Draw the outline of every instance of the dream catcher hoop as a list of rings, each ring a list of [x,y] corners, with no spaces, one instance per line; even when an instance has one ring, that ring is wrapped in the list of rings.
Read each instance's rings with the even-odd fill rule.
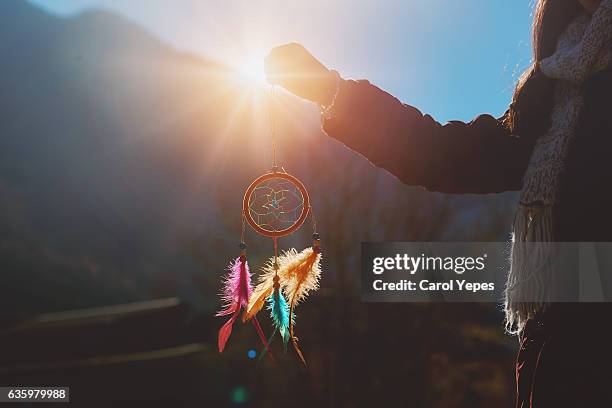
[[[308,193],[302,182],[295,177],[285,172],[281,172],[275,169],[271,172],[263,175],[254,180],[246,190],[243,201],[243,214],[248,224],[257,232],[262,235],[273,238],[278,238],[289,235],[298,230],[306,220],[310,209],[310,202]]]
[[[276,164],[275,126],[270,106],[273,162],[272,171],[256,178],[246,189],[243,199],[240,256],[230,263],[221,296],[224,305],[218,316],[232,315],[219,331],[218,342],[219,351],[223,352],[234,323],[242,310],[242,322],[252,322],[264,346],[262,355],[266,353],[274,360],[269,346],[277,332],[282,337],[285,353],[290,340],[300,360],[306,366],[306,361],[294,333],[296,306],[305,300],[310,291],[317,290],[321,273],[320,264],[321,257],[320,238],[316,228],[316,222],[307,190],[300,180],[287,172]],[[246,256],[245,229],[246,223],[259,234],[273,240],[274,255],[262,266],[256,287],[252,287],[251,276]],[[312,246],[300,252],[292,248],[279,254],[278,240],[295,232],[304,224],[310,214],[313,223]],[[258,312],[267,304],[273,328],[271,336],[266,338],[257,317]],[[269,99],[274,97],[273,88]]]

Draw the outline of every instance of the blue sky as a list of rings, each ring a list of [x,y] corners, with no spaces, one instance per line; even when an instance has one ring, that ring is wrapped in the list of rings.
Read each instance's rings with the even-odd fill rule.
[[[89,8],[110,9],[140,24],[177,49],[193,52],[231,64],[239,64],[246,59],[261,56],[274,45],[292,41],[301,42],[327,65],[338,70],[345,77],[369,80],[402,100],[419,108],[442,122],[453,119],[469,120],[479,113],[501,114],[507,107],[517,77],[530,61],[530,28],[533,0],[304,0],[223,0],[30,0],[53,13],[71,15]]]

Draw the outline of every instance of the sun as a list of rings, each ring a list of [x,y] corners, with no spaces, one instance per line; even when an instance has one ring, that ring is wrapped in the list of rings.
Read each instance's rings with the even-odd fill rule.
[[[254,53],[247,56],[241,61],[236,64],[234,68],[241,80],[256,85],[264,85],[266,82],[266,78],[264,68],[264,53]]]

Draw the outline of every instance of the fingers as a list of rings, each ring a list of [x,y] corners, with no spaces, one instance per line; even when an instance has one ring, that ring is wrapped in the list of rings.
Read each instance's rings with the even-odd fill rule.
[[[289,43],[272,49],[270,53],[265,59],[265,72],[270,83],[280,83],[286,78],[290,78],[296,80],[301,78],[308,79],[315,78],[318,76],[325,75],[330,71],[315,58],[301,45],[297,43]]]
[[[309,55],[303,46],[296,43],[289,43],[272,49],[270,53],[265,59],[265,71],[268,81],[273,84],[281,84],[285,78],[304,76],[304,71],[308,69],[304,66],[305,60],[304,54]]]
[[[265,59],[265,71],[267,79],[269,83],[279,85],[299,96],[315,102],[322,103],[328,99],[330,83],[331,73],[324,65],[315,58],[301,45],[297,43],[289,43],[272,49],[268,56]]]

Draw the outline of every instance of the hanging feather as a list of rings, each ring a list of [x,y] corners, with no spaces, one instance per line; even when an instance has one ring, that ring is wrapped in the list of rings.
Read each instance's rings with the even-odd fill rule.
[[[246,306],[249,297],[253,290],[251,283],[251,275],[247,261],[239,257],[230,263],[227,269],[228,273],[223,280],[223,287],[221,295],[221,299],[223,303],[222,310],[217,313],[217,316],[224,316],[233,313],[236,308]]]
[[[223,351],[232,331],[233,325],[239,314],[241,308],[248,304],[249,295],[252,293],[251,276],[248,265],[244,256],[240,256],[231,263],[228,268],[228,274],[224,277],[221,299],[223,304],[222,309],[215,315],[220,316],[232,315],[230,319],[223,325],[219,331],[218,338],[218,345],[219,353]]]
[[[268,304],[268,309],[270,310],[272,323],[273,323],[274,329],[268,340],[269,345],[278,331],[282,337],[284,350],[286,353],[289,337],[289,314],[290,316],[289,306],[282,293],[278,279],[275,279],[273,293],[267,300]],[[260,359],[268,352],[268,348],[265,348],[260,357]]]
[[[222,353],[232,332],[233,325],[239,315],[241,309],[246,308],[253,290],[251,282],[251,275],[245,255],[242,255],[231,262],[228,268],[228,273],[224,279],[221,297],[223,305],[221,310],[215,315],[220,316],[224,316],[231,315],[230,319],[220,328],[218,335],[218,350]],[[265,348],[268,349],[268,343],[257,319],[253,319],[253,324]],[[273,355],[269,355],[273,360]]]
[[[258,283],[253,292],[242,318],[243,322],[250,320],[263,308],[267,299],[272,295],[274,288],[274,278],[276,275],[276,271],[274,265],[274,257],[271,257],[262,268],[262,272],[259,277]]]
[[[270,311],[272,321],[275,328],[274,332],[278,331],[282,338],[285,350],[289,339],[290,311],[289,305],[286,301],[279,287],[274,289],[273,294],[268,299],[268,308]]]
[[[279,274],[284,283],[284,291],[289,302],[289,334],[293,345],[301,361],[306,365],[306,361],[299,347],[293,331],[294,323],[294,310],[298,303],[304,300],[308,295],[310,291],[318,289],[321,272],[320,267],[321,252],[316,238],[313,246],[298,253],[295,249],[291,249],[283,253],[278,259],[279,265]]]
[[[310,247],[299,253],[294,249],[290,249],[279,257],[279,276],[281,276],[285,284],[284,291],[290,303],[294,306],[301,302],[308,296],[309,292],[318,289],[321,272],[320,265],[321,254],[319,249]]]
[[[306,361],[297,343],[297,339],[294,335],[293,328],[295,323],[294,314],[295,306],[304,300],[308,295],[310,291],[318,289],[321,272],[320,267],[321,252],[316,238],[313,246],[298,253],[294,248],[286,251],[276,258],[276,263],[274,257],[270,258],[263,267],[258,283],[253,292],[243,317],[244,321],[254,318],[267,301],[268,307],[271,311],[273,323],[282,336],[281,327],[286,328],[288,324],[288,337],[291,341],[301,361],[306,365]],[[287,319],[283,319],[283,311],[289,308]],[[278,275],[278,290],[275,290],[275,279]],[[276,292],[284,296],[275,298]],[[283,324],[277,325],[277,321]],[[285,342],[286,337],[282,337]]]
[[[233,325],[238,315],[237,311],[240,309],[234,309],[236,310],[231,317],[220,329],[218,335],[218,348],[220,353],[223,351],[232,331]],[[221,316],[219,313],[217,316]]]

